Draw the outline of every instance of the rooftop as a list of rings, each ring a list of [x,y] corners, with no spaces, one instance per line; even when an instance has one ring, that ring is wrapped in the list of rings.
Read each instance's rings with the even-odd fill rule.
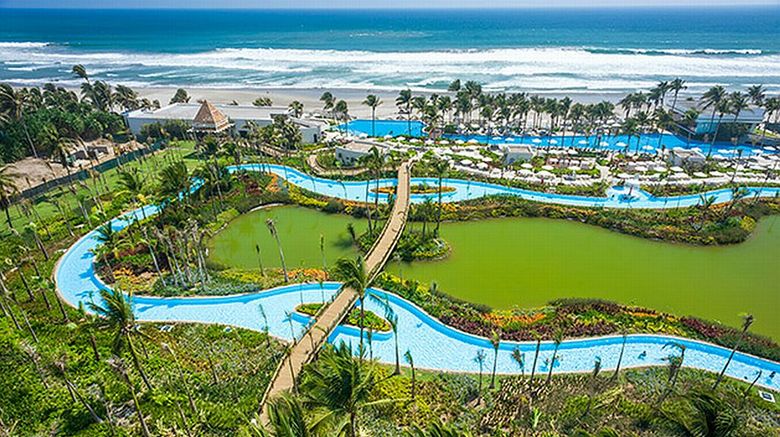
[[[354,152],[369,153],[372,148],[377,147],[381,153],[383,150],[382,146],[379,146],[373,143],[353,141],[342,145],[339,145],[336,147]]]

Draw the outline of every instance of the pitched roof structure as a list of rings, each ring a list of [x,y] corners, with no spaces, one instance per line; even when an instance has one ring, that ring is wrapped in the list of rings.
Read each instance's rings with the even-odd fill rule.
[[[194,130],[199,131],[216,133],[227,129],[230,125],[228,118],[218,109],[208,101],[204,100],[195,117],[192,124]]]

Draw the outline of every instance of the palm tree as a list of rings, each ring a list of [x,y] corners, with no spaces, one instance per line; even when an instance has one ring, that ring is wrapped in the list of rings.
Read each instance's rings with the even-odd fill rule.
[[[622,361],[624,355],[625,347],[627,339],[627,333],[623,332],[622,335],[622,340],[621,347],[616,367],[615,371],[613,374],[612,378],[613,380],[617,379],[617,378],[619,374]]]
[[[416,376],[415,372],[414,361],[410,351],[408,349],[404,355],[404,359],[411,369],[411,397],[413,403],[416,396]]]
[[[300,118],[302,115],[304,110],[304,106],[301,102],[296,100],[296,101],[291,102],[288,107],[288,110],[290,114],[291,115],[295,118]]]
[[[438,201],[437,222],[435,234],[437,237],[439,234],[442,212],[442,188],[443,178],[447,176],[447,173],[449,169],[449,163],[444,160],[438,160],[434,162],[433,167],[437,177],[438,181]]]
[[[408,129],[407,135],[411,136],[411,115],[412,93],[410,89],[400,90],[399,96],[395,99],[396,106],[400,109],[406,112]]]
[[[316,435],[312,430],[314,424],[310,422],[307,416],[305,407],[301,403],[300,399],[287,393],[273,399],[269,402],[267,407],[269,424],[274,437],[310,437]]]
[[[676,78],[669,83],[669,89],[673,94],[673,100],[671,110],[674,111],[676,104],[679,92],[687,88],[686,84],[685,86],[686,81],[680,78]]]
[[[337,346],[326,346],[316,363],[309,367],[309,371],[301,384],[301,391],[304,395],[304,405],[323,411],[314,427],[315,430],[331,429],[333,435],[346,435],[350,437],[357,437],[359,428],[358,419],[360,412],[371,407],[396,402],[396,399],[386,399],[372,400],[373,390],[379,379],[376,373],[376,366],[364,363],[362,359],[363,353],[359,352],[361,359],[354,359],[352,349],[343,342]]]
[[[340,258],[335,265],[335,273],[343,282],[345,287],[353,289],[357,294],[360,301],[360,352],[363,353],[363,339],[365,312],[364,309],[366,291],[370,284],[370,279],[366,270],[365,261],[361,255],[354,259]]]
[[[658,410],[657,420],[678,435],[689,437],[725,437],[739,435],[739,431],[743,428],[743,421],[736,412],[734,406],[723,401],[714,393],[701,390],[695,390],[685,396],[685,402],[688,408],[679,408],[682,406],[666,406]]]
[[[52,363],[55,370],[63,379],[67,389],[70,394],[73,401],[79,400],[77,401],[82,404],[96,423],[103,423],[103,419],[99,417],[92,406],[86,401],[76,386],[70,379],[67,373],[67,369],[65,357],[63,356],[58,358]],[[44,382],[44,386],[46,386],[45,381]],[[38,365],[35,360],[36,366]]]
[[[706,109],[711,108],[712,110],[709,126],[712,127],[716,114],[721,107],[721,102],[726,101],[727,93],[724,87],[719,85],[712,87],[701,96],[702,109]]]
[[[742,342],[748,330],[753,323],[754,319],[753,315],[749,314],[743,316],[742,328],[739,336],[733,347],[731,352],[725,364],[718,377],[713,385],[712,389],[716,390],[718,386],[721,382],[734,356]]]
[[[92,302],[88,303],[89,308],[99,315],[98,324],[114,329],[116,331],[114,336],[113,347],[114,353],[119,354],[126,345],[131,355],[134,366],[149,390],[151,390],[152,386],[141,365],[137,355],[134,342],[134,338],[142,335],[137,329],[131,302],[129,297],[119,290],[111,290],[103,289],[99,291],[102,299],[102,305],[98,305]]]
[[[500,348],[500,342],[501,340],[499,331],[493,331],[490,341],[492,346],[494,350],[494,356],[490,388],[493,389],[495,388],[495,381],[497,365],[499,348]]]
[[[546,382],[548,385],[551,381],[553,370],[555,366],[555,363],[557,359],[557,355],[559,347],[562,342],[563,338],[563,333],[561,330],[557,330],[553,336],[554,348],[552,357],[550,361],[548,373]]]
[[[537,365],[538,359],[540,353],[541,339],[542,338],[535,334],[536,338],[536,345],[533,363],[529,380],[532,384],[535,373]]]
[[[408,437],[471,437],[472,435],[467,431],[462,431],[451,425],[442,423],[440,419],[437,418],[427,423],[427,428],[423,429],[416,425],[411,429],[406,431],[405,436]]]
[[[79,64],[77,64],[72,67],[71,73],[76,76],[89,83],[89,76],[86,69],[83,65]]]
[[[288,272],[286,266],[283,249],[279,239],[278,232],[276,228],[275,223],[271,217],[266,220],[266,224],[271,234],[274,238],[276,242],[279,252],[281,267],[282,267],[285,281],[285,283],[289,283],[289,279]]]
[[[134,205],[143,200],[142,198],[145,187],[146,180],[145,179],[137,167],[126,170],[120,170],[118,173],[119,178],[118,185],[123,189],[119,192],[124,192],[128,194],[132,197]],[[147,219],[145,209],[142,209],[143,218]]]
[[[730,109],[734,116],[734,124],[738,123],[738,119],[741,112],[745,109],[749,108],[749,96],[740,92],[736,91],[729,96]]]
[[[513,359],[520,369],[521,371],[521,376],[524,377],[525,367],[525,355],[520,349],[517,345],[513,350],[511,355]]]
[[[180,89],[177,89],[174,95],[171,99],[169,103],[171,104],[178,103],[187,103],[190,101],[190,97],[187,92],[182,88],[178,88]]]
[[[372,136],[376,136],[375,131],[376,109],[379,106],[383,103],[380,98],[370,93],[362,103],[367,106],[371,108],[372,116]]]
[[[667,382],[668,386],[661,398],[659,404],[663,403],[663,401],[674,388],[677,382],[679,372],[684,363],[686,349],[686,345],[676,342],[668,342],[661,349],[672,348],[676,348],[680,350],[680,355],[671,355],[666,358],[669,364],[668,363],[669,374]]]
[[[0,207],[4,211],[9,228],[13,230],[14,228],[10,213],[11,198],[19,193],[15,180],[16,175],[11,173],[11,166],[7,166],[0,169]]]
[[[483,349],[478,349],[478,350],[474,358],[474,362],[478,364],[479,369],[478,386],[478,398],[481,397],[482,380],[483,372],[485,357],[485,353]]]
[[[120,377],[130,391],[133,402],[141,427],[144,437],[150,437],[151,435],[145,420],[143,412],[140,407],[140,405],[134,385],[130,379],[127,369],[122,360],[116,356],[108,360],[109,365]]]
[[[760,107],[764,105],[765,97],[766,97],[764,85],[755,85],[748,87],[747,94],[751,102],[756,106]]]
[[[329,111],[333,109],[335,103],[335,99],[333,95],[329,92],[325,91],[321,96],[319,100],[324,103],[323,104],[323,111]]]
[[[394,375],[400,375],[399,345],[398,344],[398,316],[393,312],[391,307],[387,305],[387,309],[385,314],[385,318],[390,325],[393,333],[394,338],[395,356],[395,364]]]
[[[18,122],[22,128],[33,155],[36,159],[39,157],[33,141],[30,135],[25,118],[25,114],[29,104],[26,94],[21,90],[16,90],[9,85],[4,83],[0,85],[0,114],[7,119],[13,121]]]

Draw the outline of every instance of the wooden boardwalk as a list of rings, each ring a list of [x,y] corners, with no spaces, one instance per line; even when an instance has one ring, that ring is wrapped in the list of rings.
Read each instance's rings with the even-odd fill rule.
[[[320,314],[308,331],[293,347],[279,365],[261,401],[261,423],[268,424],[267,412],[265,407],[268,400],[283,392],[291,390],[295,385],[298,376],[303,368],[326,341],[332,331],[354,306],[358,298],[357,292],[350,288],[343,288],[336,297]],[[380,235],[365,258],[365,264],[369,277],[373,278],[379,273],[389,258],[401,235],[407,220],[409,206],[411,162],[404,162],[398,169],[398,185],[393,209]]]

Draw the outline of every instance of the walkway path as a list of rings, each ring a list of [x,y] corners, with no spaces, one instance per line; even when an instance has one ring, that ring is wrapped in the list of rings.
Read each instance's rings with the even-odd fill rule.
[[[300,372],[324,343],[333,330],[354,306],[358,298],[356,290],[349,288],[343,288],[329,305],[325,307],[307,333],[292,348],[279,365],[261,401],[261,422],[268,423],[266,405],[268,400],[281,393],[292,389]],[[410,162],[405,162],[399,167],[397,192],[393,208],[380,236],[369,251],[365,259],[365,266],[370,279],[380,272],[396,245],[405,226],[408,213],[410,196]]]

